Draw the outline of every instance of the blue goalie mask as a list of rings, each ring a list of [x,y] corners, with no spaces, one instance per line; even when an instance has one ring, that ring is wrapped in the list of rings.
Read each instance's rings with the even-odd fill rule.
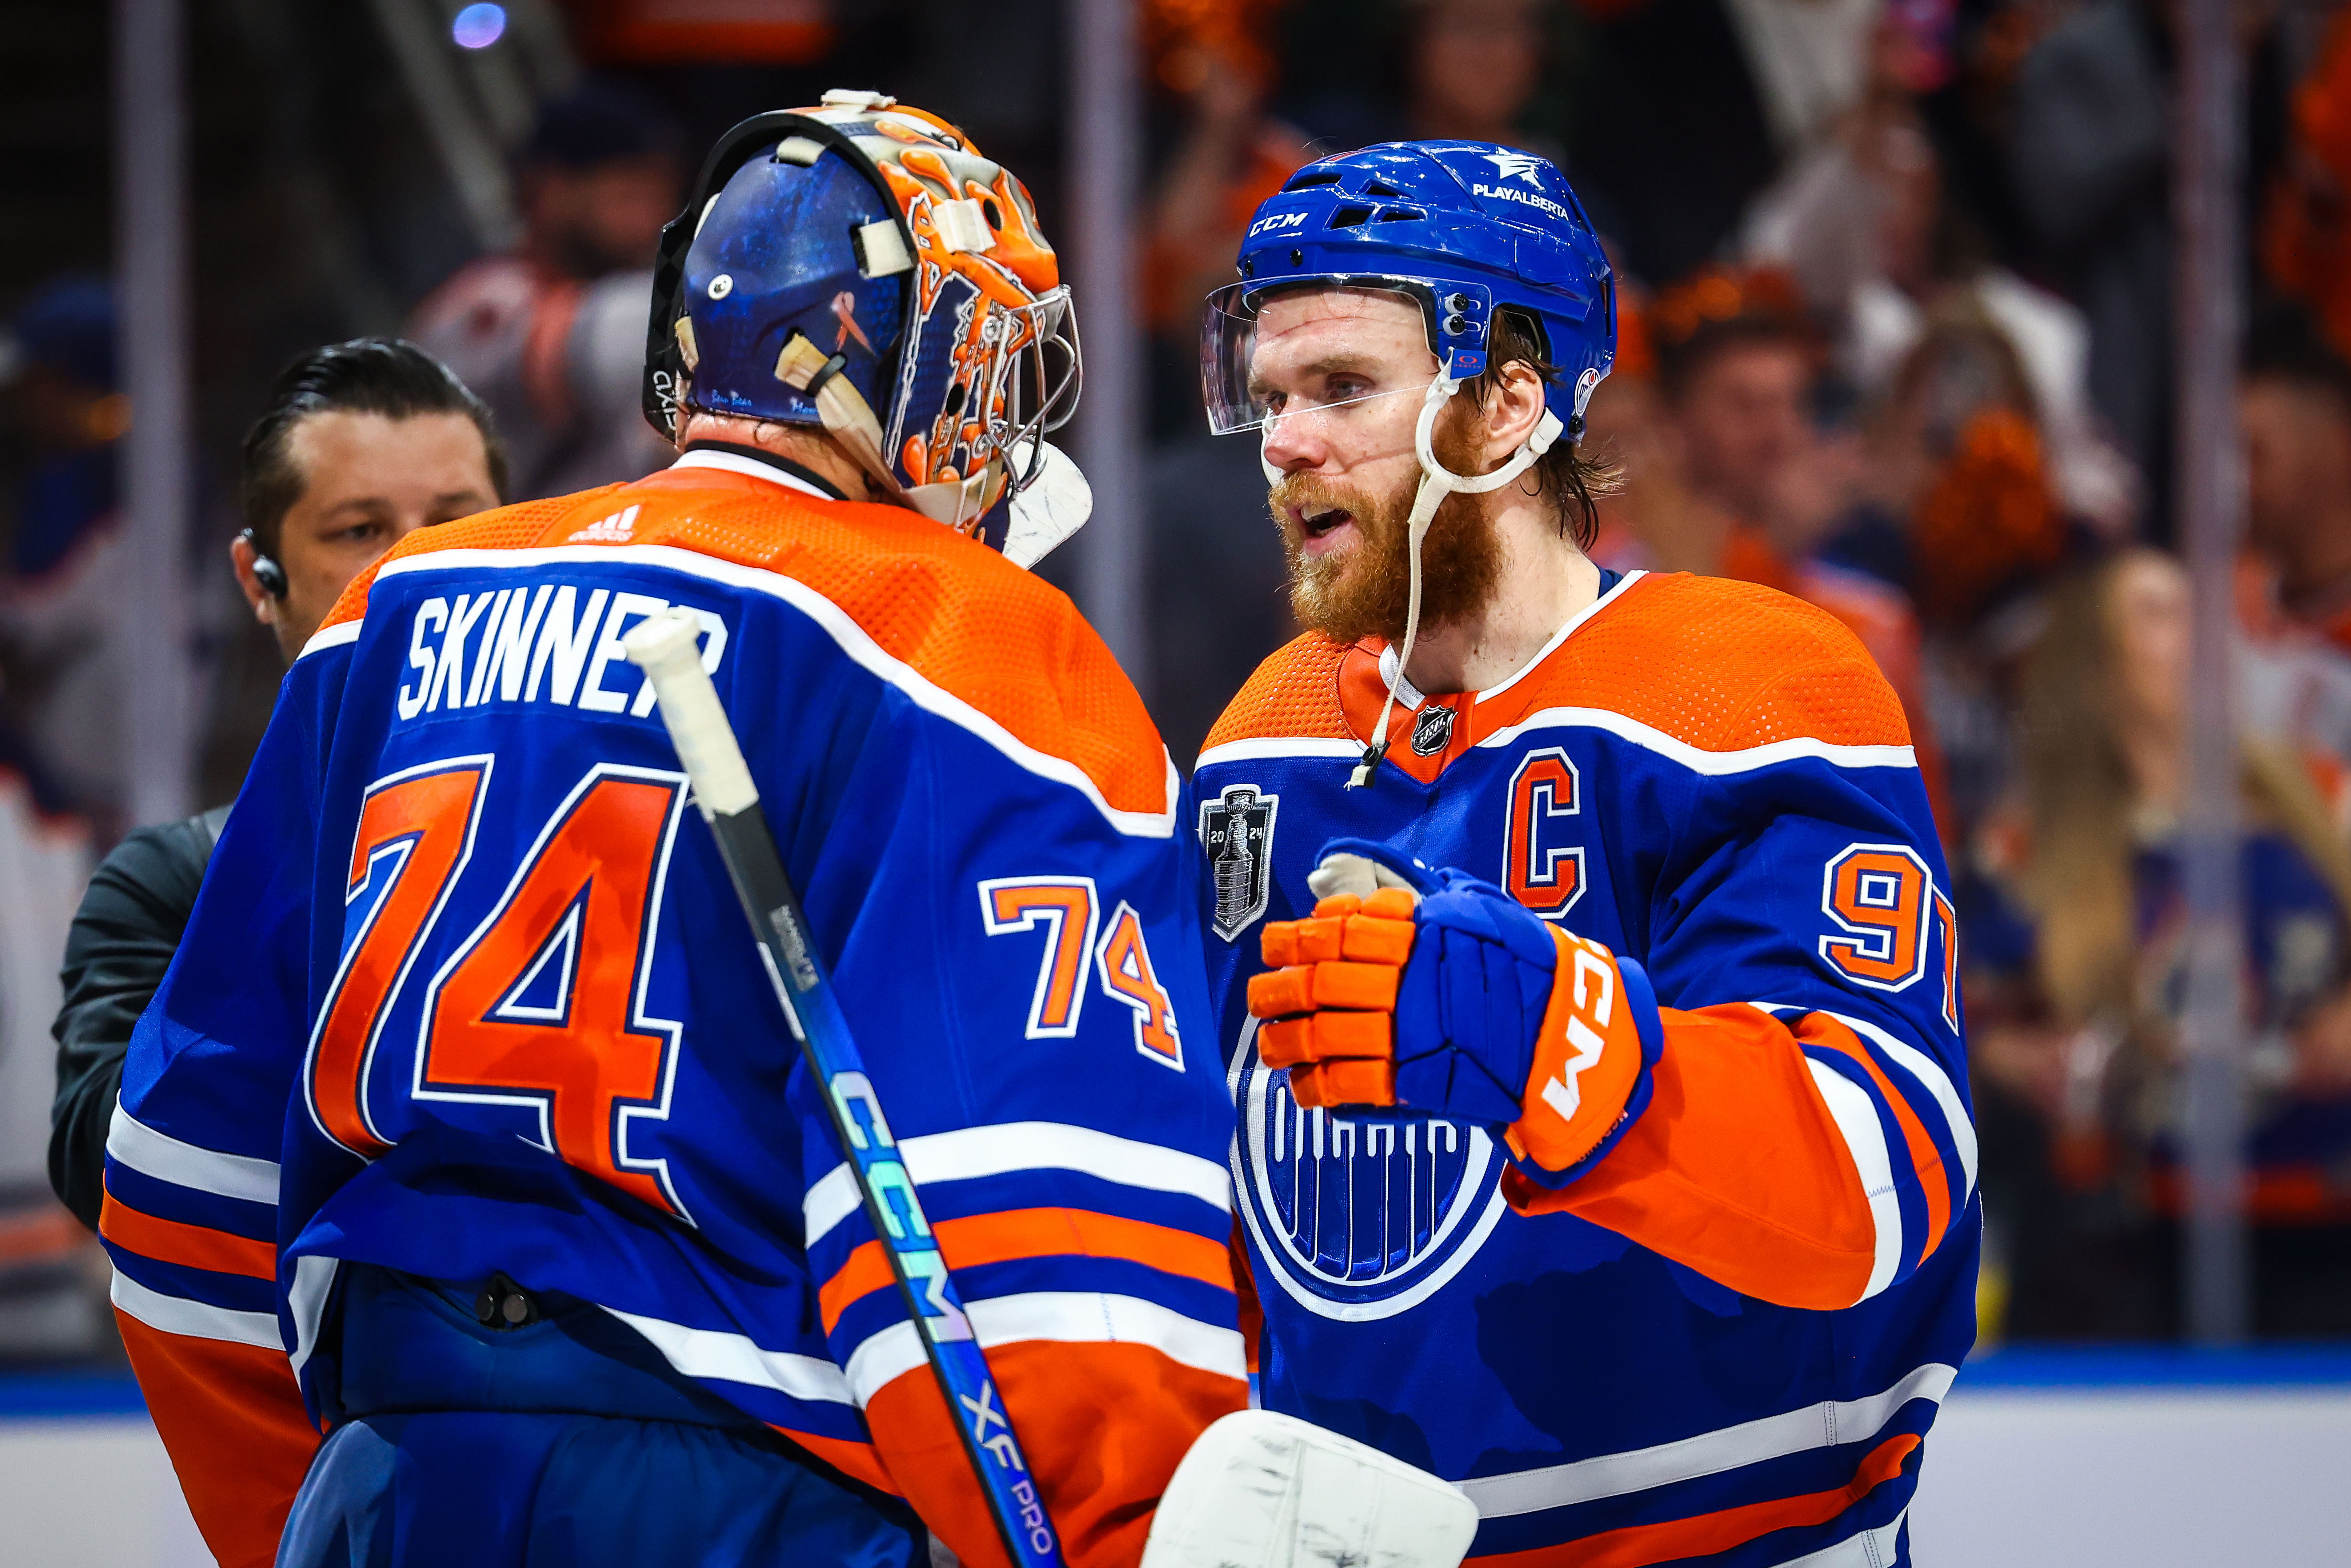
[[[822,428],[862,466],[884,496],[1030,564],[1084,521],[1091,499],[1074,465],[1043,439],[1074,411],[1081,372],[1073,310],[1025,187],[944,121],[875,93],[829,92],[819,108],[758,116],[731,131],[706,162],[689,207],[663,232],[644,381],[644,413],[656,430],[674,438],[691,412]]]

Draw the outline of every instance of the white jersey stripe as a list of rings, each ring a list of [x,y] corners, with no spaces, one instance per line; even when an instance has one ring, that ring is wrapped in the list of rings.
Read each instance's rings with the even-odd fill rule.
[[[306,642],[297,658],[306,657],[314,653],[355,643],[359,637],[363,622],[355,619],[326,627],[316,632]]]
[[[1879,1027],[1850,1016],[1832,1012],[1827,1015],[1864,1036],[1924,1086],[1939,1107],[1964,1172],[1965,1183],[1962,1199],[1975,1188],[1979,1155],[1977,1136],[1970,1118],[1949,1076],[1930,1056]]]
[[[1711,1475],[1818,1448],[1865,1441],[1876,1435],[1910,1399],[1923,1398],[1940,1403],[1958,1375],[1956,1366],[1934,1362],[1915,1369],[1882,1393],[1855,1400],[1821,1403],[1640,1449],[1599,1456],[1562,1465],[1459,1481],[1456,1484],[1477,1504],[1482,1518],[1510,1517],[1615,1497]]]
[[[1504,747],[1532,731],[1568,727],[1597,728],[1657,753],[1699,774],[1721,776],[1760,769],[1792,760],[1816,758],[1841,768],[1916,768],[1915,749],[1910,746],[1833,744],[1814,737],[1792,737],[1738,750],[1708,751],[1610,709],[1564,706],[1544,709],[1478,742],[1480,747]]]
[[[1192,1155],[1081,1126],[1046,1122],[1027,1122],[971,1127],[902,1139],[898,1148],[909,1176],[921,1186],[1035,1170],[1071,1170],[1116,1184],[1191,1197],[1230,1213],[1229,1182],[1223,1166]],[[851,1167],[842,1163],[810,1186],[802,1202],[808,1247],[861,1207]]]
[[[143,1174],[172,1184],[223,1197],[274,1206],[278,1199],[279,1165],[271,1161],[215,1152],[184,1142],[144,1125],[131,1116],[118,1103],[111,1119],[105,1153],[118,1162]]]
[[[1155,1302],[1130,1296],[1076,1291],[1037,1291],[972,1301],[965,1304],[977,1339],[983,1350],[1029,1341],[1146,1344],[1181,1364],[1240,1380],[1247,1376],[1245,1343],[1238,1331],[1205,1323]],[[869,1336],[853,1350],[847,1360],[847,1381],[861,1408],[889,1382],[925,1364],[914,1324],[901,1321]]]
[[[642,1333],[682,1375],[767,1387],[804,1402],[849,1403],[851,1390],[839,1367],[829,1359],[764,1349],[743,1334],[688,1327],[607,1307],[604,1311]]]
[[[286,1348],[276,1314],[233,1310],[154,1291],[118,1270],[113,1278],[110,1295],[115,1306],[131,1317],[160,1332],[181,1336],[254,1345],[284,1354]]]
[[[1887,1568],[1896,1561],[1896,1549],[1907,1513],[1907,1507],[1886,1524],[1861,1531],[1844,1541],[1782,1563],[1780,1568]]]
[[[1811,737],[1794,737],[1748,748],[1724,751],[1706,750],[1612,710],[1577,707],[1545,708],[1477,742],[1479,748],[1503,747],[1537,730],[1577,727],[1600,729],[1658,754],[1695,772],[1708,776],[1733,775],[1805,758],[1817,758],[1841,768],[1916,768],[1915,749],[1908,746],[1841,746]],[[1287,758],[1359,758],[1363,747],[1358,741],[1323,737],[1270,737],[1234,740],[1206,749],[1198,756],[1196,769],[1228,762]]]
[[[841,608],[810,586],[775,571],[737,564],[674,546],[590,546],[503,550],[455,549],[413,555],[391,561],[381,569],[378,580],[422,572],[522,570],[558,565],[622,564],[666,570],[782,600],[814,622],[849,658],[904,695],[917,706],[974,735],[1026,771],[1068,787],[1087,800],[1113,828],[1125,836],[1165,839],[1173,836],[1181,781],[1163,748],[1165,805],[1158,812],[1113,809],[1092,779],[1076,763],[1029,746],[977,707],[944,690],[888,653]]]
[[[1353,762],[1359,759],[1364,749],[1363,744],[1350,739],[1308,737],[1247,737],[1204,749],[1196,759],[1196,770],[1219,763],[1275,758],[1330,758]]]
[[[1807,1056],[1805,1061],[1852,1156],[1870,1207],[1875,1231],[1876,1251],[1871,1274],[1858,1300],[1867,1300],[1891,1284],[1903,1250],[1902,1223],[1886,1131],[1873,1098],[1866,1091],[1830,1065]]]

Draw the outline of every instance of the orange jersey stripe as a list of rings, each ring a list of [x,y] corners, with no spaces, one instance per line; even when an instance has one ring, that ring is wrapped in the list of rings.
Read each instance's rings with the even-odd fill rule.
[[[1503,1178],[1509,1199],[1521,1213],[1573,1212],[1739,1291],[1779,1305],[1813,1310],[1842,1309],[1858,1301],[1873,1270],[1876,1226],[1850,1154],[1794,1038],[1777,1020],[1742,1004],[1694,1011],[1660,1009],[1665,1050],[1653,1072],[1652,1102],[1608,1156],[1569,1187],[1551,1191],[1528,1181],[1513,1168]]]
[[[1227,1245],[1179,1229],[1081,1209],[1037,1207],[942,1220],[935,1227],[943,1257],[954,1270],[1029,1258],[1069,1255],[1129,1260],[1228,1290],[1235,1288]],[[859,1246],[820,1291],[820,1312],[828,1333],[849,1305],[871,1292],[894,1284],[881,1242],[871,1240]]]
[[[1208,1423],[1248,1404],[1244,1381],[1187,1367],[1140,1343],[1029,1341],[990,1348],[987,1361],[1071,1568],[1130,1568],[1138,1561],[1158,1499],[1179,1459]],[[867,1421],[898,1490],[967,1568],[1009,1568],[985,1502],[973,1481],[958,1437],[928,1367],[917,1367],[884,1385],[866,1405]]]
[[[1903,1433],[1880,1443],[1865,1457],[1851,1481],[1839,1488],[1701,1514],[1677,1521],[1622,1528],[1559,1545],[1505,1553],[1473,1556],[1466,1563],[1480,1568],[1631,1568],[1719,1553],[1774,1531],[1828,1522],[1900,1471],[1908,1455],[1921,1445],[1919,1436]]]
[[[165,1443],[194,1520],[221,1568],[271,1568],[284,1523],[320,1437],[308,1418],[288,1358],[282,1350],[164,1333],[118,1310],[116,1318],[145,1401]]]
[[[372,583],[386,562],[453,549],[503,549],[590,543],[668,546],[787,576],[816,591],[846,614],[885,652],[1035,748],[1080,767],[1114,810],[1155,813],[1169,810],[1167,756],[1142,700],[1104,644],[1065,595],[993,550],[904,507],[820,500],[731,471],[667,469],[632,484],[510,507],[411,533],[347,589],[325,624],[333,625],[363,615]],[[574,538],[581,529],[633,504],[641,509],[623,537]]]
[[[898,1492],[874,1446],[871,1443],[822,1437],[769,1424],[770,1428],[841,1472],[887,1493]]]
[[[1850,1028],[1824,1015],[1814,1012],[1800,1020],[1796,1032],[1800,1040],[1836,1051],[1857,1062],[1867,1072],[1892,1110],[1903,1134],[1912,1165],[1918,1174],[1926,1207],[1927,1233],[1919,1258],[1920,1264],[1934,1252],[1946,1233],[1950,1216],[1949,1185],[1938,1148],[1907,1098],[1897,1091]]]
[[[104,1199],[99,1235],[139,1255],[162,1261],[214,1271],[274,1281],[277,1275],[276,1244],[151,1216],[128,1206],[109,1191]]]

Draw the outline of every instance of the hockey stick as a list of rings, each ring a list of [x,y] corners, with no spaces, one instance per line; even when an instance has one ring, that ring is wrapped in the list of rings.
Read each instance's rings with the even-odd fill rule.
[[[745,911],[778,1002],[817,1081],[874,1235],[880,1239],[976,1478],[1015,1568],[1061,1568],[1058,1542],[977,1340],[909,1177],[759,807],[756,785],[697,648],[698,621],[693,612],[674,608],[648,618],[622,639],[628,657],[645,670],[664,719]]]

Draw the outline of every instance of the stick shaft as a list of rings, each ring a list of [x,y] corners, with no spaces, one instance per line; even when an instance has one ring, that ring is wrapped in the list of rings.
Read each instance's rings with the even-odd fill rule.
[[[643,667],[748,922],[779,1004],[817,1082],[873,1233],[882,1240],[903,1299],[1010,1560],[1019,1568],[1061,1568],[1061,1553],[1041,1500],[883,1111],[762,812],[743,755],[695,647],[696,624],[672,612],[648,620],[622,640],[631,659]]]

